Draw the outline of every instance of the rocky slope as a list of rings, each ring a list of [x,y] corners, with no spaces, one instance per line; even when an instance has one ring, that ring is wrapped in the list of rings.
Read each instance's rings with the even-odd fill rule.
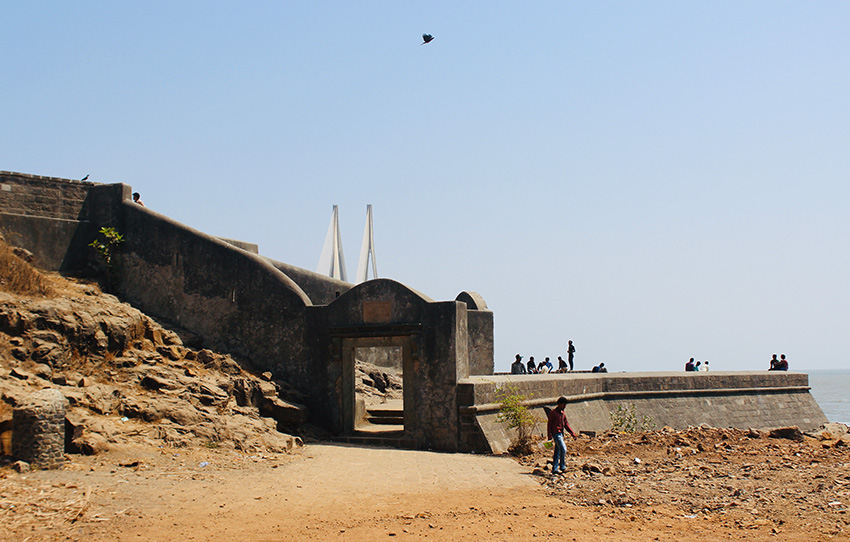
[[[718,528],[737,530],[764,530],[776,535],[788,530],[809,530],[820,534],[822,540],[841,534],[845,536],[850,522],[847,511],[850,506],[850,439],[847,425],[831,423],[818,431],[803,435],[797,428],[785,428],[768,432],[703,427],[680,431],[668,428],[635,434],[610,433],[593,438],[568,441],[567,473],[552,476],[549,461],[552,452],[540,450],[522,461],[535,467],[533,473],[551,494],[574,506],[587,507],[630,521],[659,519],[666,515],[695,520],[697,524],[709,520]]]
[[[50,283],[50,295],[11,293],[3,280],[0,289],[0,309],[0,429],[3,433],[4,453],[9,454],[12,408],[31,392],[47,387],[58,389],[71,403],[67,424],[73,438],[68,450],[92,454],[108,448],[112,443],[136,441],[148,445],[175,447],[201,445],[249,451],[282,452],[300,445],[300,439],[284,431],[295,432],[309,419],[307,409],[299,403],[303,399],[291,386],[268,373],[256,374],[244,363],[211,350],[187,348],[181,336],[91,284],[77,283],[55,276],[43,276]]]

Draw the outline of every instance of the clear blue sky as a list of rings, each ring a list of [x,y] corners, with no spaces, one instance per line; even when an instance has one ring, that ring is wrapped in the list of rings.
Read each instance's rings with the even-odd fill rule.
[[[257,242],[263,255],[314,270],[334,205],[339,204],[349,275],[354,275],[368,202],[373,204],[379,273],[444,301],[467,289],[480,292],[495,314],[496,368],[506,370],[515,353],[555,359],[573,338],[580,369],[603,361],[613,370],[680,370],[687,358],[708,359],[714,369],[765,369],[771,354],[785,352],[793,369],[847,367],[850,311],[850,3],[842,1],[560,2],[31,2],[5,2],[0,9],[0,170],[131,184],[150,207],[207,233]],[[425,31],[436,38],[420,46]]]

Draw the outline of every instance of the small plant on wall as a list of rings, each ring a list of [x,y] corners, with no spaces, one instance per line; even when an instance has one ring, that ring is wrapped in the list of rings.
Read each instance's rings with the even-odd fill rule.
[[[116,273],[116,269],[115,254],[118,248],[124,242],[124,238],[115,227],[102,227],[99,231],[99,237],[87,245],[94,248],[105,270],[106,280],[106,289],[111,291],[112,281]]]
[[[648,431],[656,427],[656,425],[652,417],[644,415],[639,418],[637,414],[635,405],[633,403],[628,405],[618,405],[616,410],[609,412],[612,424],[612,430],[624,433],[632,433],[640,431]]]
[[[517,430],[517,436],[509,451],[515,455],[528,455],[534,451],[533,444],[533,432],[540,420],[524,404],[528,397],[520,392],[516,386],[506,385],[497,390],[496,394],[500,407],[497,420],[505,424],[508,428]]]

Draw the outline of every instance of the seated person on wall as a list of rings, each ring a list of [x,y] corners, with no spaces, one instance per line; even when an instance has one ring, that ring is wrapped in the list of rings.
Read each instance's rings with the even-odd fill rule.
[[[604,362],[600,362],[599,366],[594,366],[591,372],[594,373],[606,373],[608,372],[606,367],[605,366]]]
[[[553,367],[547,356],[544,361],[539,364],[537,368],[537,372],[541,374],[552,373]]]
[[[536,374],[537,372],[536,366],[534,362],[534,357],[530,355],[527,365],[527,370],[528,374]]]
[[[522,356],[518,353],[515,360],[511,366],[511,374],[525,374],[527,373],[525,365],[521,362]]]
[[[558,372],[563,372],[567,370],[567,364],[565,360],[563,360],[561,356],[558,356],[558,360],[559,364],[558,368]]]
[[[785,354],[781,354],[780,356],[780,360],[778,362],[776,366],[776,370],[783,371],[788,371],[789,365],[787,360]]]
[[[771,359],[770,362],[770,366],[769,370],[778,370],[777,367],[779,363],[779,361],[777,358],[777,354],[773,354]]]
[[[704,370],[701,365],[701,361],[697,361],[694,367],[694,371],[698,371],[696,372],[702,371]]]
[[[690,358],[690,359],[685,365],[685,371],[688,372],[695,371],[695,369],[694,358]]]

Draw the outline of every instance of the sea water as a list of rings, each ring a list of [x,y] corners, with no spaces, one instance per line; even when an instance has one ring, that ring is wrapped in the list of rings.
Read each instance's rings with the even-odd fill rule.
[[[829,421],[842,423],[850,425],[850,369],[843,369],[839,370],[813,370],[807,371],[812,394]]]

